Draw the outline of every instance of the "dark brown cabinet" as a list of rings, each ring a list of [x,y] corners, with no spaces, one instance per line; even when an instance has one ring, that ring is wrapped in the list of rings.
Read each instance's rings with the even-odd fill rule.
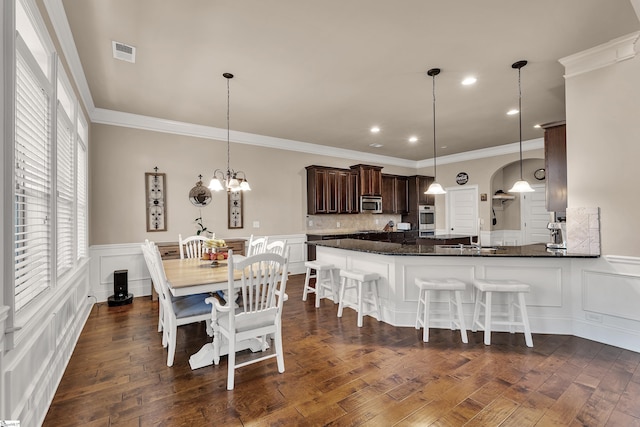
[[[566,123],[564,121],[541,125],[545,129],[544,140],[544,145],[546,177],[546,207],[549,212],[562,212],[566,211],[567,205],[567,167],[566,144]]]
[[[383,167],[359,164],[357,165],[351,166],[351,170],[359,176],[359,187],[360,195],[371,196],[382,196],[382,168]]]
[[[435,200],[433,195],[426,195],[425,192],[433,181],[433,177],[427,176],[415,175],[407,177],[408,199],[407,213],[402,215],[402,221],[412,223],[412,229],[417,230],[418,226],[418,205],[435,205]]]
[[[312,165],[307,167],[307,214],[327,214],[358,213],[358,207],[357,198],[358,190],[358,181],[357,177],[351,170],[343,169],[338,169]]]
[[[383,213],[398,214],[404,214],[408,213],[408,208],[409,204],[408,199],[408,178],[404,176],[391,175],[387,174],[382,174],[382,207]]]

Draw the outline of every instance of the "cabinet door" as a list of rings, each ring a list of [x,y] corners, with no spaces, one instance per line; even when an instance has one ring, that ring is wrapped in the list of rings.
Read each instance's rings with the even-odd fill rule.
[[[327,182],[327,193],[326,197],[327,203],[327,213],[339,213],[339,174],[337,170],[326,170]]]
[[[382,175],[382,207],[383,213],[396,213],[396,177],[391,175]]]
[[[409,182],[407,177],[400,176],[396,178],[396,207],[395,211],[399,214],[405,214],[409,212],[408,205],[408,198]]]
[[[423,176],[418,176],[418,197],[419,205],[435,205],[435,199],[434,195],[423,194],[427,190],[431,183],[433,183],[434,179],[433,177]]]
[[[340,170],[338,174],[339,185],[338,186],[338,213],[357,213],[359,208],[357,198],[357,176],[350,171]]]
[[[355,165],[350,168],[359,174],[359,189],[361,195],[371,195],[380,196],[382,193],[382,167],[367,165]]]
[[[327,213],[327,170],[322,168],[308,167],[307,170],[307,214],[316,214]]]
[[[566,135],[566,125],[562,125],[545,128],[544,142],[546,177],[546,207],[549,212],[562,212],[566,211],[567,203],[567,184]]]

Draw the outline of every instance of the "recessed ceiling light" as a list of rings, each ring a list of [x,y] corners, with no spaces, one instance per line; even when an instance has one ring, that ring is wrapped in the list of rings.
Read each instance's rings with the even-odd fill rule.
[[[510,110],[505,114],[510,115],[515,115],[519,113],[519,110],[517,109],[514,109]]]
[[[408,138],[409,142],[413,143],[418,141],[418,138],[416,136],[412,136]]]
[[[533,127],[538,129],[542,127],[541,126],[540,124],[537,124],[533,126]]]
[[[383,146],[383,144],[376,143],[372,143],[368,145],[371,147],[376,148],[384,147]]]
[[[460,83],[463,85],[471,85],[475,83],[476,83],[477,79],[474,77],[473,77],[469,76],[471,77],[467,77]]]
[[[378,126],[374,126],[370,129],[371,133],[378,133],[380,132],[380,128]]]

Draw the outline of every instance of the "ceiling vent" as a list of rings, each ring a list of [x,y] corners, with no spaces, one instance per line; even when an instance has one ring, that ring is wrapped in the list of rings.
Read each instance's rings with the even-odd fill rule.
[[[135,63],[136,49],[135,47],[120,42],[112,41],[113,54],[113,58],[133,63]]]

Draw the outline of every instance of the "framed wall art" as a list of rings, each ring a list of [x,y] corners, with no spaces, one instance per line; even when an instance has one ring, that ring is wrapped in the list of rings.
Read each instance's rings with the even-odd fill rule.
[[[166,175],[163,173],[157,173],[157,166],[154,173],[145,173],[145,178],[146,216],[147,232],[163,231],[167,231],[166,198]]]
[[[243,195],[242,191],[238,191],[234,192],[232,191],[228,193],[228,229],[234,229],[243,228]]]

